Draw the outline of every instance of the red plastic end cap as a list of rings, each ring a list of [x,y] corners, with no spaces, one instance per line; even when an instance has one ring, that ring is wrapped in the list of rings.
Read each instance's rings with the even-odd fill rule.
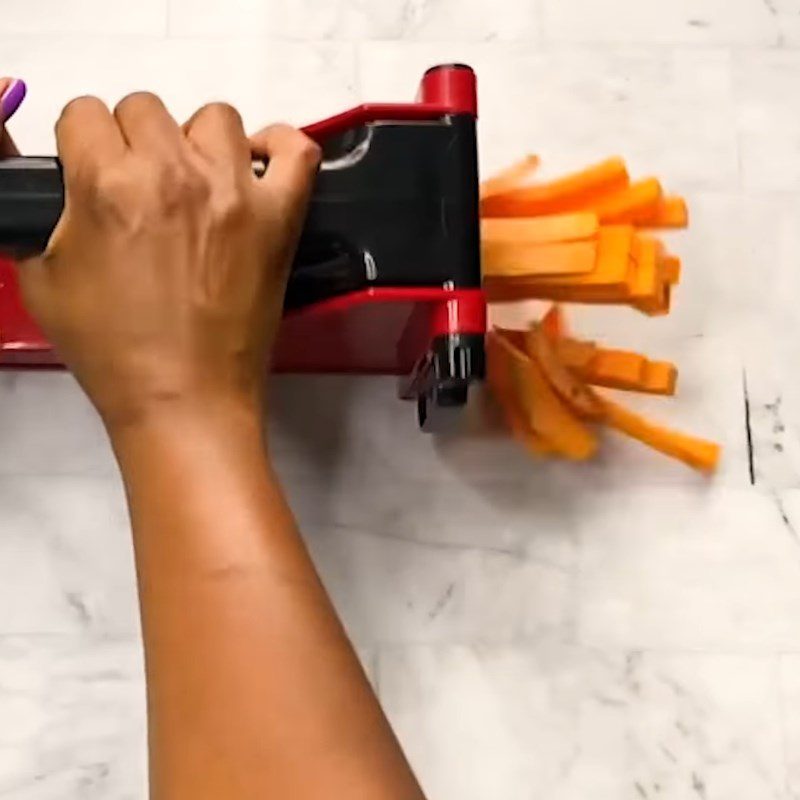
[[[468,114],[477,118],[478,113],[477,92],[477,81],[475,73],[470,66],[459,64],[447,64],[433,67],[426,72],[422,81],[420,98],[423,103],[444,106],[459,114]]]
[[[485,334],[487,330],[487,306],[485,296],[482,290],[476,289],[463,289],[443,292],[441,301],[432,305],[431,312],[430,333],[432,337],[451,334]]]

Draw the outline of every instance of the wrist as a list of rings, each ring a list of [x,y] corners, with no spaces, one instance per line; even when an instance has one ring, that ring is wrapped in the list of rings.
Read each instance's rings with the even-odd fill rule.
[[[183,442],[187,443],[218,438],[233,444],[244,441],[263,448],[265,431],[261,402],[258,397],[230,396],[198,396],[187,398],[159,400],[139,409],[136,414],[101,415],[113,448],[119,456],[127,449],[137,445],[157,448],[163,442],[173,447]]]

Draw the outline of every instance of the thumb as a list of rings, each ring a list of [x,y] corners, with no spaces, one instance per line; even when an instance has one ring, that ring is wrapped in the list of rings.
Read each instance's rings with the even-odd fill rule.
[[[276,208],[291,221],[298,217],[301,224],[321,159],[320,147],[301,132],[287,125],[277,124],[268,127],[249,138],[253,155],[267,160],[267,169],[262,178],[254,178],[259,199],[269,209]]]

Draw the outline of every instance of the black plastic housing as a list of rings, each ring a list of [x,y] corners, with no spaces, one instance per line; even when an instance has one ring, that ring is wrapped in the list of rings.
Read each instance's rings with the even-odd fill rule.
[[[450,116],[438,120],[414,122],[378,122],[365,125],[327,142],[287,293],[286,308],[295,308],[368,286],[438,286],[454,288],[477,288],[480,284],[475,120],[467,116]],[[42,252],[60,216],[65,198],[59,162],[54,158],[13,158],[0,161],[0,254],[19,259]]]

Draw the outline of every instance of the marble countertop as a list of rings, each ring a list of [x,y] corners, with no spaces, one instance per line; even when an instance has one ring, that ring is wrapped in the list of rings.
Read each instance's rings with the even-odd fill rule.
[[[14,128],[26,152],[51,152],[53,119],[67,98],[89,91],[113,101],[134,88],[157,89],[178,115],[221,96],[239,105],[250,127],[278,117],[302,124],[364,99],[410,99],[423,68],[450,59],[474,64],[482,81],[481,154],[487,172],[527,151],[539,152],[552,172],[616,153],[626,156],[634,173],[658,175],[691,201],[692,230],[670,238],[686,267],[671,318],[651,320],[623,310],[578,310],[573,321],[579,332],[681,364],[680,396],[638,403],[656,418],[723,441],[726,454],[719,475],[709,481],[612,434],[590,466],[532,462],[510,442],[484,437],[441,442],[417,433],[413,409],[395,400],[392,379],[286,378],[275,381],[273,447],[309,545],[389,715],[432,800],[787,800],[800,797],[800,173],[800,0],[502,0],[489,4],[473,0],[142,0],[124,5],[101,0],[2,0],[0,72],[28,78],[32,92]],[[69,375],[3,373],[0,387],[0,797],[17,800],[137,800],[145,796],[143,681],[131,551],[121,488],[102,429]]]

